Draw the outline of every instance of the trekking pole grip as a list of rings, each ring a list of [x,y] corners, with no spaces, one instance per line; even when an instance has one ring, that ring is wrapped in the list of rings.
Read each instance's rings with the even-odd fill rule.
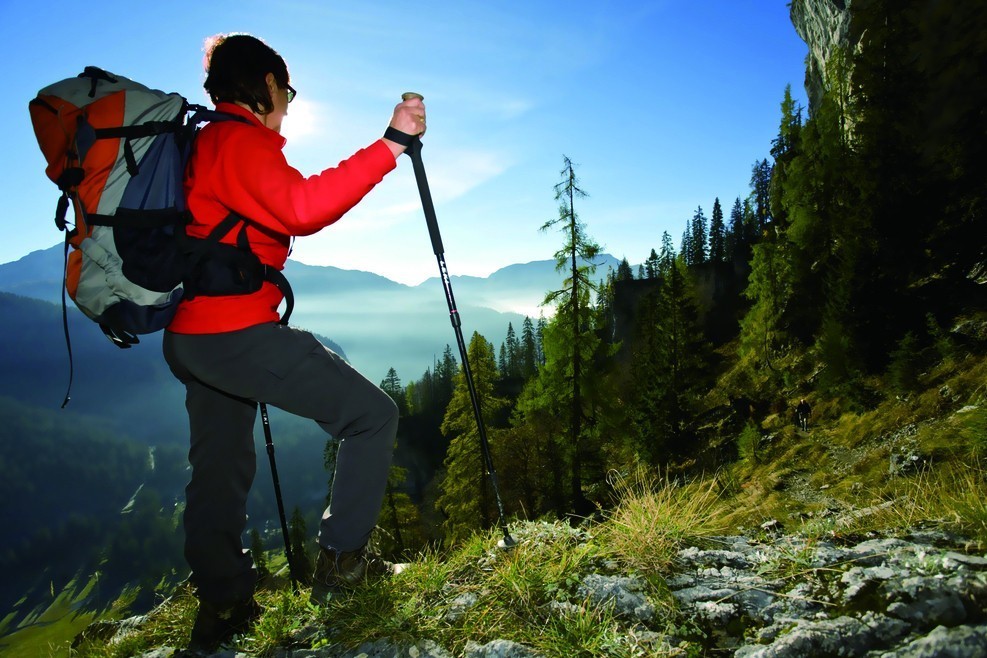
[[[416,155],[420,158],[420,152],[422,145],[419,135],[414,135],[410,145],[406,148],[406,153],[415,161]],[[403,102],[415,99],[424,101],[424,96],[416,92],[404,92],[401,97]]]
[[[432,199],[421,155],[422,143],[418,135],[415,135],[405,152],[411,158],[428,230],[434,254],[438,257],[444,253],[443,246]],[[423,100],[423,96],[415,92],[406,92],[401,95],[403,101],[415,99]]]

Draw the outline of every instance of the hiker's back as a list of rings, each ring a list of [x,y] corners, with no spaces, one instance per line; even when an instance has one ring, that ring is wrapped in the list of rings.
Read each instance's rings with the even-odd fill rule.
[[[264,215],[264,209],[257,207],[257,194],[246,192],[272,183],[263,179],[263,168],[248,166],[255,159],[282,158],[283,138],[262,126],[248,111],[232,103],[220,103],[216,110],[243,119],[207,125],[198,133],[186,170],[185,187],[191,218],[186,230],[190,237],[205,239],[230,219],[231,213],[252,218]],[[168,330],[186,334],[214,333],[244,328],[265,322],[278,322],[278,309],[284,294],[274,283],[265,282],[248,294],[219,296],[199,295],[185,299],[178,309]],[[289,252],[290,237],[252,221],[239,221],[219,230],[218,241],[232,248],[237,247],[255,254],[260,262],[276,271],[282,270]],[[269,194],[290,195],[291,190],[274,186]]]

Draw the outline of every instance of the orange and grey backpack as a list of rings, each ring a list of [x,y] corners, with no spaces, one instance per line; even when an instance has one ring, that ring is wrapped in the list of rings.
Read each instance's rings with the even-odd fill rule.
[[[290,313],[291,294],[283,275],[262,265],[243,240],[235,247],[218,242],[237,225],[245,226],[248,220],[233,215],[205,240],[186,239],[184,228],[189,221],[183,189],[184,170],[199,122],[244,119],[188,103],[180,94],[160,91],[95,67],[86,67],[83,73],[45,87],[29,105],[33,127],[47,165],[46,174],[60,189],[54,224],[65,233],[65,269],[63,279],[63,320],[71,365],[71,351],[65,309],[66,292],[84,314],[99,324],[112,343],[125,348],[139,342],[138,336],[162,330],[170,323],[183,296],[241,294],[256,291],[266,279],[284,290]],[[74,225],[65,219],[69,204],[74,208]]]
[[[64,289],[84,314],[99,323],[109,338],[122,346],[137,342],[136,335],[157,331],[169,323],[182,296],[184,264],[173,236],[187,222],[183,186],[183,173],[196,122],[187,120],[191,107],[181,95],[154,90],[129,79],[89,66],[78,77],[65,79],[42,89],[29,106],[35,133],[48,165],[45,172],[61,191],[54,222],[64,232],[67,256]],[[74,226],[67,223],[66,212],[71,203],[75,212]]]

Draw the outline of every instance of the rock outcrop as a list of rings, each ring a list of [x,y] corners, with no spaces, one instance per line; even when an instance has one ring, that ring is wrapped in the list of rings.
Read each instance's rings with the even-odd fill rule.
[[[857,39],[850,37],[850,10],[851,0],[792,0],[790,7],[790,16],[796,31],[810,49],[807,60],[805,86],[810,104],[810,112],[817,108],[827,87],[826,65],[835,48],[846,46]]]
[[[668,581],[685,617],[713,639],[715,648],[733,650],[735,658],[797,658],[838,655],[889,658],[895,656],[987,656],[987,559],[950,550],[951,538],[938,533],[920,533],[908,538],[871,539],[843,547],[831,541],[784,536],[773,542],[753,542],[743,537],[721,537],[718,550],[686,549],[680,554],[685,568]]]
[[[864,538],[851,542],[799,535],[771,534],[770,530],[754,536],[719,536],[682,549],[665,583],[675,605],[639,575],[624,574],[612,560],[597,561],[594,570],[579,575],[569,597],[550,602],[549,610],[562,621],[585,613],[585,606],[609,609],[609,617],[618,621],[629,655],[686,656],[701,650],[712,655],[732,655],[736,658],[804,658],[842,656],[873,658],[964,657],[987,656],[987,557],[966,553],[961,539],[936,531],[918,531],[901,538]],[[293,658],[536,658],[543,655],[533,648],[503,638],[480,644],[469,639],[458,654],[429,637],[401,643],[383,637],[351,649],[327,640],[324,628],[302,627],[293,645],[279,650],[277,656]],[[593,542],[592,532],[557,524],[527,523],[518,528],[518,535],[529,533],[547,540],[577,537],[580,544]],[[462,615],[478,602],[476,595],[452,597],[448,615]],[[140,658],[168,658],[179,654],[169,648],[158,648]],[[491,552],[489,560],[496,563],[498,554]],[[216,654],[232,658],[233,651]]]

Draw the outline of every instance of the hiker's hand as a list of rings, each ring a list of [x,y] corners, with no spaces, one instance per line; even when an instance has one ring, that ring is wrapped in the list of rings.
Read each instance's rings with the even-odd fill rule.
[[[404,100],[395,107],[393,116],[389,125],[402,132],[413,135],[423,135],[426,131],[426,110],[421,96],[411,96],[408,100]]]
[[[403,101],[395,106],[389,126],[405,134],[421,136],[426,133],[426,118],[425,107],[421,98],[416,96]],[[386,144],[390,147],[396,158],[405,151],[405,147],[390,140],[385,139]]]

